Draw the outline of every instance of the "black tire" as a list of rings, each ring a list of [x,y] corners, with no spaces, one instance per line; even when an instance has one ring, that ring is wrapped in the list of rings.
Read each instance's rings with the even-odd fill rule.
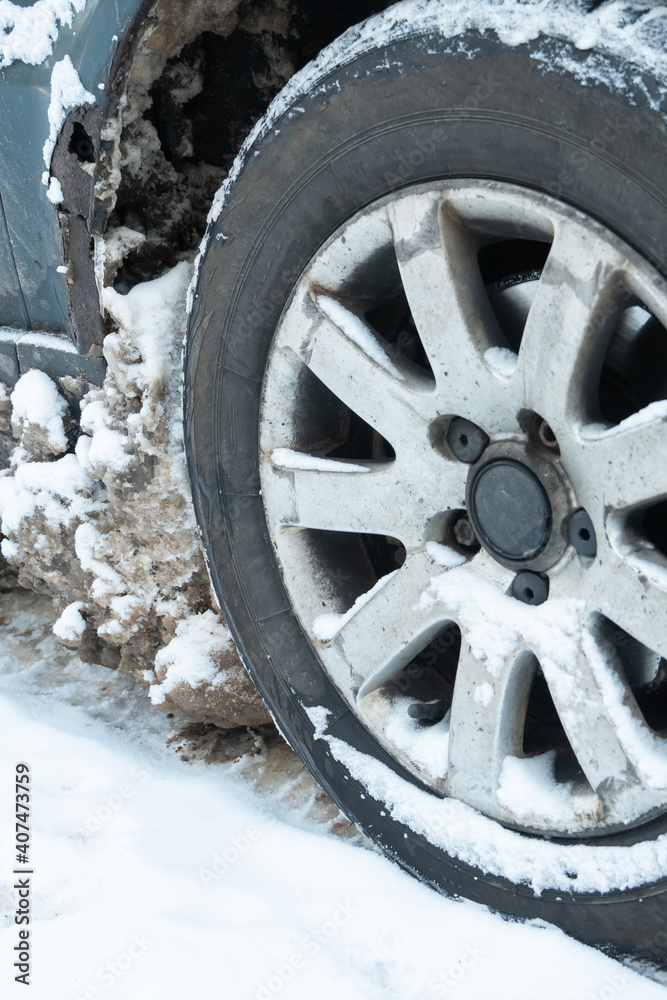
[[[327,238],[358,209],[404,185],[444,178],[488,178],[526,185],[569,202],[613,229],[667,276],[667,135],[663,114],[648,105],[665,81],[655,80],[631,51],[585,53],[562,35],[513,46],[502,43],[494,31],[469,30],[451,37],[404,25],[387,44],[373,44],[390,13],[376,19],[376,32],[366,31],[364,44],[355,35],[301,84],[296,83],[245,154],[244,166],[226,191],[221,212],[212,224],[196,287],[188,340],[185,387],[187,449],[197,515],[214,585],[246,665],[289,743],[341,808],[398,863],[439,890],[469,898],[516,917],[547,919],[583,941],[664,965],[667,960],[667,880],[607,894],[546,890],[539,896],[530,888],[467,866],[390,816],[384,802],[374,800],[315,733],[304,708],[324,705],[330,711],[328,733],[396,770],[397,766],[352,713],[324,673],[291,608],[267,530],[258,477],[258,411],[267,352],[282,311],[307,262]],[[665,824],[659,820],[641,832],[645,841],[659,836]],[[601,82],[580,82],[595,67]],[[581,29],[583,12],[571,15]]]

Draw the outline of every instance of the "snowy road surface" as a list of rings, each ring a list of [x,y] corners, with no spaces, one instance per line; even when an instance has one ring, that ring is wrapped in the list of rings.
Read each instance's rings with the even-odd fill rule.
[[[553,1000],[664,999],[665,989],[550,928],[510,923],[474,904],[442,898],[369,849],[318,793],[287,748],[271,748],[227,764],[223,743],[207,756],[181,723],[152,709],[145,690],[112,671],[80,664],[50,633],[48,603],[20,593],[0,595],[0,832],[2,884],[0,891],[0,996],[39,1000],[209,1000],[394,1000]],[[29,992],[13,981],[13,950],[18,940],[14,922],[13,771],[17,761],[27,761],[32,773],[32,984]]]

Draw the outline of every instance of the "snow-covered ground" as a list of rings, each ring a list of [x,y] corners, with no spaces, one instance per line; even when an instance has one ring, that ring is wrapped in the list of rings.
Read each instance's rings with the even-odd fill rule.
[[[548,927],[511,923],[474,904],[445,899],[415,881],[367,846],[307,776],[294,756],[268,732],[257,742],[191,725],[153,710],[144,687],[104,667],[84,666],[52,637],[50,603],[21,591],[0,595],[0,827],[1,833],[0,946],[3,997],[31,996],[33,1000],[172,1000],[196,997],[229,1000],[329,1000],[426,1000],[446,996],[462,1000],[593,1000],[662,998],[665,989]],[[13,949],[18,940],[14,923],[13,770],[17,761],[27,761],[32,772],[32,983],[29,994],[12,981]]]

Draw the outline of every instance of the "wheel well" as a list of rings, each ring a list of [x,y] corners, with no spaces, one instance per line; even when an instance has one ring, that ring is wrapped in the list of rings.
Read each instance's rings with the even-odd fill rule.
[[[114,85],[115,120],[106,124],[110,139],[99,189],[106,209],[98,219],[98,276],[103,270],[104,282],[125,291],[139,282],[158,276],[180,260],[193,258],[204,233],[209,206],[246,136],[290,77],[346,29],[390,5],[384,0],[342,0],[337,5],[323,6],[316,0],[159,0],[144,17],[133,52]]]

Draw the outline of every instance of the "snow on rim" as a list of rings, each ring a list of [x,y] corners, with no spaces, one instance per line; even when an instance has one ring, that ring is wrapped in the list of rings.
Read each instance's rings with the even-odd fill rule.
[[[561,890],[579,893],[606,893],[616,890],[627,890],[658,881],[667,876],[667,836],[625,847],[619,846],[594,847],[582,844],[557,844],[511,831],[455,799],[449,798],[439,799],[404,780],[387,766],[351,747],[340,739],[323,734],[322,714],[326,709],[307,710],[313,724],[315,738],[324,740],[335,757],[374,799],[382,803],[393,819],[407,827],[447,853],[472,867],[515,883],[528,884],[538,896],[545,890]]]
[[[341,472],[353,474],[370,472],[370,468],[347,461],[340,461],[314,456],[286,448],[276,448],[271,455],[271,462],[273,466],[287,470],[303,470],[325,472]]]
[[[314,620],[312,627],[312,631],[315,637],[321,641],[326,642],[332,641],[341,629],[397,574],[398,570],[394,570],[379,579],[371,589],[358,597],[352,607],[346,612],[341,614],[332,612],[323,613]]]
[[[188,314],[192,311],[200,266],[211,236],[211,228],[217,220],[254,144],[265,136],[293,103],[320,95],[323,85],[313,94],[316,84],[329,74],[369,50],[426,32],[450,38],[458,37],[469,31],[495,31],[502,43],[513,47],[544,37],[544,46],[533,50],[530,56],[545,67],[570,73],[584,85],[603,84],[623,89],[627,82],[599,53],[621,56],[625,63],[654,74],[657,79],[667,79],[667,48],[657,36],[661,21],[667,33],[667,6],[648,7],[639,0],[610,2],[589,13],[575,0],[549,0],[536,4],[528,4],[519,0],[489,0],[484,4],[471,0],[403,0],[387,10],[348,30],[294,76],[276,97],[243,144],[227,177],[215,196],[208,217],[208,227],[196,259],[187,299]],[[659,111],[667,90],[664,86],[649,89],[638,73],[631,73],[632,84],[642,92],[649,107]],[[554,39],[570,42],[579,50],[591,54],[580,62],[550,43]]]
[[[318,295],[317,304],[322,311],[352,342],[363,350],[377,365],[397,379],[404,379],[402,373],[397,369],[380,344],[375,335],[369,326],[339,302],[326,295]]]
[[[332,753],[377,801],[384,803],[391,816],[459,860],[485,872],[530,885],[538,894],[547,889],[581,892],[606,892],[637,887],[667,878],[667,835],[628,846],[588,846],[581,843],[558,844],[512,831],[454,798],[439,799],[409,783],[388,767],[325,733],[323,707],[315,716],[307,712],[314,727],[314,738],[327,741]],[[497,676],[506,655],[515,647],[519,634],[552,657],[552,664],[557,666],[562,657],[576,656],[578,600],[558,601],[530,609],[495,591],[491,584],[477,581],[469,569],[459,566],[435,578],[423,594],[419,606],[424,607],[440,599],[458,615],[461,626],[475,654],[486,663],[490,675]],[[626,718],[622,700],[611,681],[605,681],[604,700],[613,710],[637,754],[638,765],[656,786],[665,780],[665,758],[656,754],[653,741],[632,729],[632,718]],[[474,594],[474,598],[467,609],[460,596]],[[484,613],[475,614],[470,608],[485,608]]]

